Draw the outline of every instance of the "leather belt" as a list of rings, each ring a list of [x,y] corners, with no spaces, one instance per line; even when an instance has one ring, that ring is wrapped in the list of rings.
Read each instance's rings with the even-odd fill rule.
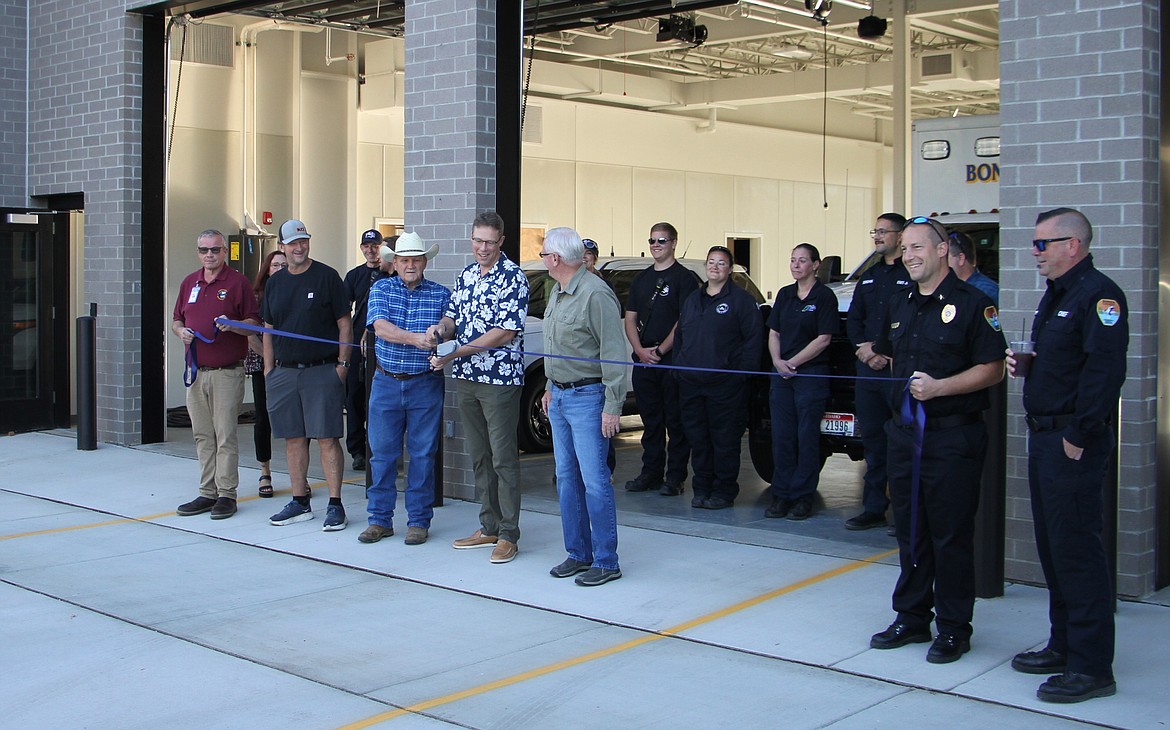
[[[561,382],[549,379],[552,384],[561,389],[571,389],[602,383],[602,378],[598,377],[591,378],[586,378],[571,382]]]
[[[1074,418],[1074,414],[1063,414],[1059,415],[1040,416],[1026,415],[1025,419],[1028,429],[1032,432],[1043,432],[1063,429],[1072,422]]]
[[[376,370],[380,374],[388,376],[400,381],[407,380],[425,375],[431,374],[435,371],[429,370],[416,373],[392,373],[386,370],[378,363],[375,364]]]
[[[224,366],[212,367],[214,366],[199,366],[200,371],[234,370],[243,367],[243,362],[241,361],[236,363]]]
[[[976,423],[982,421],[982,416],[979,412],[936,417],[927,417],[925,431],[934,431],[947,429]],[[906,430],[911,430],[914,428],[913,424],[899,424],[899,427]]]
[[[329,358],[316,361],[306,362],[299,362],[276,360],[275,363],[276,367],[299,369],[305,369],[328,364],[337,365],[339,361],[335,358]]]

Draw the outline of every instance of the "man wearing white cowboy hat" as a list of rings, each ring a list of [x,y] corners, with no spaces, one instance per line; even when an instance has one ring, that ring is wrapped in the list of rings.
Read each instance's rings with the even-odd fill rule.
[[[398,236],[395,247],[381,246],[381,260],[389,262],[399,276],[377,280],[370,289],[366,327],[376,335],[374,354],[375,369],[368,407],[368,437],[371,449],[372,483],[368,491],[369,527],[359,535],[359,542],[372,543],[393,535],[393,517],[397,496],[396,477],[404,443],[410,458],[404,499],[408,518],[405,544],[418,545],[426,541],[433,512],[435,456],[438,448],[444,395],[443,374],[432,369],[428,358],[435,345],[426,330],[442,318],[451,290],[424,277],[425,265],[439,252],[437,243],[427,248],[418,233],[410,232]]]

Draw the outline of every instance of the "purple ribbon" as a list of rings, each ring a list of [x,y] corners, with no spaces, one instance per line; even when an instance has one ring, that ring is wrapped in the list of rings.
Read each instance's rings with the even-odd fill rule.
[[[184,383],[187,388],[191,387],[197,379],[198,372],[196,340],[192,340],[187,347],[185,355]],[[196,330],[188,328],[197,340],[202,341],[208,344],[212,344],[218,334],[218,330],[210,339]]]
[[[926,416],[924,406],[914,400],[910,392],[910,379],[904,389],[901,407],[901,425],[913,424],[913,454],[911,474],[911,503],[910,544],[912,565],[917,568],[917,541],[919,517],[921,463],[923,451]]]

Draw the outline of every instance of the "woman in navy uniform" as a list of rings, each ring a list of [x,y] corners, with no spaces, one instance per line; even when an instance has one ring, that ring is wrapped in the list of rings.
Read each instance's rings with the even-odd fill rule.
[[[932,619],[939,631],[925,658],[932,663],[952,663],[969,650],[975,596],[974,523],[988,438],[981,412],[990,406],[988,388],[1003,379],[1005,344],[995,305],[986,294],[960,280],[948,266],[949,236],[939,222],[921,216],[909,220],[902,234],[903,261],[914,285],[898,293],[889,303],[886,332],[875,342],[874,351],[892,358],[892,375],[899,387],[891,388],[892,419],[886,423],[889,479],[901,570],[891,598],[896,621],[871,638],[870,648],[887,649],[931,641]],[[913,479],[917,460],[918,480]]]
[[[748,396],[748,378],[733,371],[754,371],[760,359],[763,345],[762,324],[757,304],[751,295],[732,281],[733,255],[725,246],[714,246],[709,250],[706,261],[707,283],[684,299],[674,339],[675,366],[714,369],[722,372],[675,371],[680,382],[679,392],[684,426],[691,447],[693,508],[722,509],[732,506],[739,490],[738,478],[742,437],[747,424]]]
[[[789,267],[796,282],[781,289],[768,322],[770,355],[778,376],[772,378],[770,401],[774,470],[771,485],[772,502],[765,512],[765,517],[803,520],[811,515],[821,467],[820,444],[820,426],[829,394],[829,362],[828,345],[840,326],[836,295],[816,278],[822,257],[814,245],[803,243],[792,250]]]

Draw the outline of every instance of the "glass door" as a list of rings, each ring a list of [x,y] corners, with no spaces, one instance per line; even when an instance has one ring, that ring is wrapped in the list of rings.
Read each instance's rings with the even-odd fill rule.
[[[51,261],[53,241],[51,215],[5,214],[0,222],[0,432],[25,431],[55,426],[54,406],[54,334]]]

